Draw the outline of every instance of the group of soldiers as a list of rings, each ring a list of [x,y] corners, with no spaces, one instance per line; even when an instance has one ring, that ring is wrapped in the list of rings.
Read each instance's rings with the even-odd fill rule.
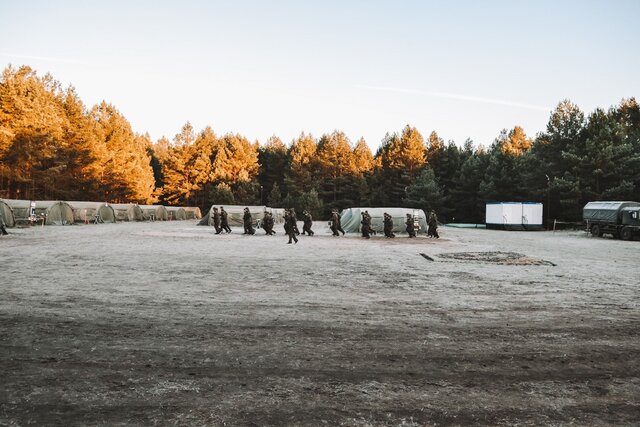
[[[223,231],[227,233],[231,233],[231,229],[228,223],[228,213],[223,209],[225,208],[221,206],[219,211],[217,207],[212,207],[213,215],[213,221],[216,234],[222,233]],[[249,208],[245,208],[245,212],[247,212]],[[246,227],[245,230],[246,233]]]
[[[299,242],[297,238],[301,233],[298,228],[295,210],[291,208],[284,211],[284,227],[285,233],[289,238],[288,244]],[[232,232],[228,222],[228,214],[221,205],[221,208],[212,207],[213,223],[216,234]],[[341,222],[340,215],[337,209],[332,209],[330,227],[333,236],[345,235]],[[366,210],[362,213],[361,228],[362,237],[369,238],[377,233],[371,226],[371,216]],[[265,210],[261,225],[267,235],[275,235],[273,213]],[[248,207],[245,206],[243,215],[244,235],[254,235],[253,219]],[[393,226],[393,217],[385,211],[383,219],[383,228],[385,237],[394,239]],[[437,216],[432,210],[428,218],[428,237],[439,238],[437,230]],[[313,237],[314,233],[311,228],[313,224],[313,217],[306,209],[303,213],[303,233]],[[406,213],[406,230],[410,238],[416,237],[416,221],[414,216]]]
[[[297,219],[295,211],[293,208],[285,210],[284,216],[285,224],[284,223],[285,232],[289,237],[289,243],[298,242],[297,236],[301,234],[297,225]],[[221,234],[222,232],[231,233],[231,229],[228,220],[228,214],[222,206],[219,209],[213,206],[212,211],[213,225],[215,229],[215,234]],[[253,223],[253,219],[248,207],[245,207],[243,213],[244,235],[255,235],[255,230]],[[273,229],[275,221],[271,212],[265,210],[261,225],[267,235],[273,235],[277,233]],[[313,224],[313,218],[309,212],[305,209],[303,220],[304,224],[302,234],[307,234],[313,237],[314,233],[311,228]]]
[[[298,243],[297,235],[301,235],[297,225],[297,218],[294,208],[285,209],[284,218],[284,225],[285,233],[289,238],[288,245],[293,242]],[[311,237],[315,234],[311,228],[313,224],[313,219],[311,213],[304,209],[303,214],[303,228],[302,235],[306,234]],[[268,213],[271,219],[271,228],[273,225],[273,219],[270,213],[265,211],[265,218]]]
[[[366,210],[362,214],[361,227],[362,237],[369,238],[371,234],[377,234],[371,227],[371,216]],[[415,217],[407,212],[405,223],[406,228],[405,229],[411,239],[412,238],[417,237],[417,230],[419,227]],[[394,225],[392,216],[385,212],[383,215],[383,229],[385,237],[390,238],[394,238],[395,234],[393,230]],[[428,225],[428,231],[427,233],[429,237],[439,238],[437,230],[437,217],[434,211],[432,210],[427,221]]]

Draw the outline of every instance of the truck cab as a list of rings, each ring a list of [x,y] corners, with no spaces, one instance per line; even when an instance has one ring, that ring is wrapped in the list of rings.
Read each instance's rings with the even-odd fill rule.
[[[636,207],[629,207],[621,209],[621,221],[622,225],[640,226],[640,208]]]

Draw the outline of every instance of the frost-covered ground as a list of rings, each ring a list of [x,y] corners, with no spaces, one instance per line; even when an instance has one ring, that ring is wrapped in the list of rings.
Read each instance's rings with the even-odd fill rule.
[[[230,235],[214,235],[212,229],[189,222],[157,222],[15,229],[0,239],[0,425],[54,424],[309,425],[628,424],[640,424],[640,243],[592,238],[581,232],[513,232],[440,228],[442,239],[331,237],[324,223],[315,223],[316,237],[301,236],[298,245],[288,245],[280,227],[276,236],[243,236],[238,228]]]

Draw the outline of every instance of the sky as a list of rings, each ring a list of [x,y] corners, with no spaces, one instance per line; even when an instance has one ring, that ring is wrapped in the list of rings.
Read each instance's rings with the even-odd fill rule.
[[[288,144],[303,131],[316,137],[341,129],[354,144],[362,136],[375,152],[386,133],[400,132],[405,125],[415,126],[426,138],[434,129],[442,139],[462,145],[468,137],[477,145],[490,145],[503,129],[521,125],[529,137],[545,130],[551,112],[562,99],[570,99],[587,113],[618,104],[623,98],[640,97],[640,1],[489,1],[292,1],[90,1],[30,1],[0,0],[0,67],[29,65],[41,75],[49,73],[64,86],[73,85],[88,108],[104,100],[114,105],[139,133],[149,133],[153,140],[164,136],[172,140],[188,120],[198,132],[208,125],[219,135],[233,132],[262,143],[275,134]]]

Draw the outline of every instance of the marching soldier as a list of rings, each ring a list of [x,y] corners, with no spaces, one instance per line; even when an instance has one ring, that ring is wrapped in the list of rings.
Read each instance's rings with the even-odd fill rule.
[[[215,235],[216,234],[220,234],[222,232],[220,214],[217,207],[213,207],[213,224],[216,231]]]
[[[296,236],[300,235],[300,232],[297,225],[297,218],[296,213],[294,208],[291,208],[289,209],[292,219],[291,219],[293,230]]]
[[[393,232],[393,220],[391,216],[385,212],[383,221],[385,237],[389,238],[393,238],[396,236]]]
[[[295,223],[296,219],[294,213],[292,213],[293,209],[289,210],[285,210],[285,231],[289,238],[288,244],[291,244],[293,239],[297,245],[298,240],[296,236],[296,232],[297,226]]]
[[[364,213],[368,220],[369,229],[368,230],[370,235],[377,235],[377,232],[372,228],[371,223],[372,218],[370,214],[369,214],[367,210],[366,209]]]
[[[409,234],[409,238],[413,238],[416,237],[415,227],[414,223],[414,219],[412,215],[410,214],[406,214],[407,218],[405,222],[406,228],[407,233]]]
[[[369,239],[370,237],[370,224],[371,218],[366,211],[361,214],[362,218],[361,223],[362,227],[361,228],[362,237]]]
[[[310,213],[306,210],[304,210],[303,215],[303,230],[302,232],[303,236],[306,232],[309,236],[314,236],[314,232],[311,229],[313,223],[313,219]]]
[[[220,209],[221,225],[222,230],[226,231],[227,233],[231,233],[231,228],[229,227],[228,220],[228,214],[221,205]]]
[[[428,220],[428,233],[429,237],[438,238],[439,238],[439,235],[437,231],[438,223],[437,217],[434,210],[431,210]]]
[[[335,236],[339,236],[338,230],[340,219],[336,209],[332,209],[331,223],[331,227],[332,235]]]
[[[245,207],[244,210],[243,220],[244,230],[244,234],[248,234],[251,235],[255,234],[255,231],[252,224],[252,215],[251,215],[248,207]]]
[[[271,213],[267,211],[265,211],[263,220],[262,225],[263,223],[263,228],[265,231],[267,235],[272,235],[276,233],[273,229],[274,223],[273,217]]]

